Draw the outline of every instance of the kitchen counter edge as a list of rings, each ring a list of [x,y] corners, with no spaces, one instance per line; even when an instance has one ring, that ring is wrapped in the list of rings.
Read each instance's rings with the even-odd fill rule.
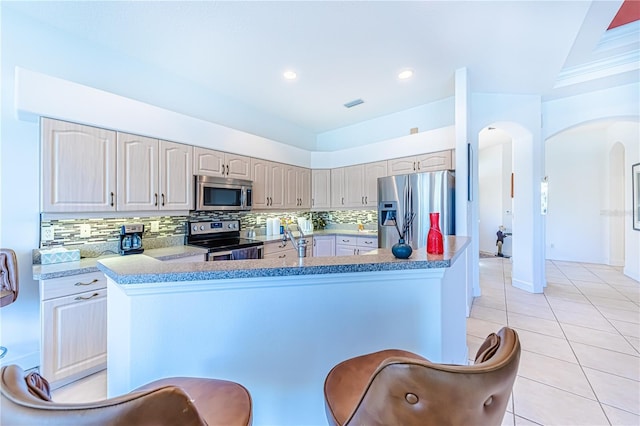
[[[409,259],[396,259],[388,249],[378,249],[375,253],[359,256],[310,257],[299,259],[269,259],[216,262],[166,263],[145,255],[135,255],[100,259],[97,267],[116,283],[122,285],[170,282],[218,280],[241,278],[251,278],[308,275],[417,269],[449,268],[464,251],[471,241],[468,237],[448,236],[445,240],[445,252],[441,255],[428,255],[424,248],[415,250]]]

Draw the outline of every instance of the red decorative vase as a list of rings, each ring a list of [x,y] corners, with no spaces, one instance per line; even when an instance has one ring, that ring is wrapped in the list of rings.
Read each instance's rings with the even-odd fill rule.
[[[443,236],[439,226],[439,221],[440,213],[430,213],[430,229],[428,233],[427,240],[427,253],[432,254],[443,254],[444,250],[443,243]]]

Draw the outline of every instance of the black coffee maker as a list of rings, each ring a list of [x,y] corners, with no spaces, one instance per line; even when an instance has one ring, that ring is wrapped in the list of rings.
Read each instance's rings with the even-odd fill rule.
[[[122,255],[135,254],[141,254],[144,250],[142,246],[142,235],[144,231],[144,224],[126,224],[121,226],[120,233],[119,253]]]

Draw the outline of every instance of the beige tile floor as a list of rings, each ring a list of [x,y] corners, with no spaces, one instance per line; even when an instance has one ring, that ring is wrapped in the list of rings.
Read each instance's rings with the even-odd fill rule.
[[[506,325],[518,330],[522,347],[521,363],[512,396],[502,425],[640,425],[640,283],[624,276],[618,269],[604,265],[551,261],[547,262],[547,285],[544,294],[530,294],[511,286],[511,264],[508,258],[481,258],[480,263],[480,281],[483,295],[474,300],[472,311],[467,323],[467,340],[471,357],[487,335]],[[106,396],[106,374],[102,372],[54,391],[53,399],[59,402],[81,402],[101,399]]]
[[[472,355],[487,334],[505,325],[512,327],[519,333],[522,347],[521,362],[512,397],[502,425],[640,425],[640,283],[625,276],[618,269],[604,265],[551,261],[547,261],[547,286],[542,294],[530,294],[511,286],[511,264],[509,259],[483,258],[480,262],[480,279],[482,295],[474,300],[471,315],[467,322],[467,340]]]

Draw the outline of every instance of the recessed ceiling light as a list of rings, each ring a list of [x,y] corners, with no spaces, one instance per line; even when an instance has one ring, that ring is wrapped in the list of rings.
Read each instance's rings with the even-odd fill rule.
[[[296,72],[292,71],[285,71],[283,74],[284,78],[288,80],[293,80],[297,78],[297,76]]]
[[[398,74],[398,78],[401,79],[407,79],[413,76],[413,71],[411,70],[404,70]]]

